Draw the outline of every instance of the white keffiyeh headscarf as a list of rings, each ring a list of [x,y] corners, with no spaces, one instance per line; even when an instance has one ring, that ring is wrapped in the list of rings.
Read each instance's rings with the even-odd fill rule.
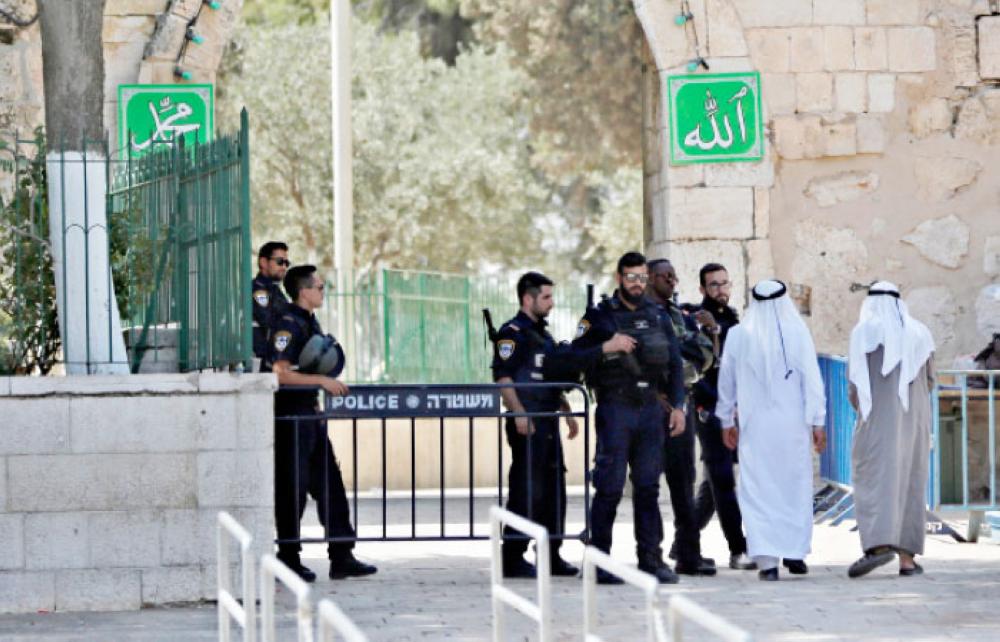
[[[916,377],[935,349],[933,338],[927,327],[909,315],[907,306],[899,297],[899,287],[889,282],[881,281],[872,285],[861,308],[859,321],[851,333],[849,355],[849,379],[856,387],[862,418],[867,419],[872,409],[872,397],[867,355],[883,345],[882,376],[886,376],[898,367],[901,368],[898,393],[903,409],[909,410],[909,385]]]

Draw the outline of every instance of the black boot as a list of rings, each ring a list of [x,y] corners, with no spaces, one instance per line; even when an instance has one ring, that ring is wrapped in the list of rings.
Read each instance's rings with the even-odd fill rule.
[[[356,577],[370,575],[377,572],[377,567],[360,561],[355,558],[352,553],[349,552],[330,561],[330,566],[329,575],[330,579],[344,579],[348,577]]]
[[[277,558],[291,570],[297,574],[303,581],[310,583],[315,581],[317,576],[312,570],[302,564],[298,554],[286,554],[278,553]]]
[[[679,578],[667,564],[663,561],[661,551],[657,550],[643,553],[639,555],[639,561],[638,566],[639,570],[650,574],[656,577],[657,581],[662,584],[675,584],[679,582]]]
[[[804,575],[808,573],[808,568],[804,560],[784,559],[783,564],[789,571],[791,574],[800,575]]]

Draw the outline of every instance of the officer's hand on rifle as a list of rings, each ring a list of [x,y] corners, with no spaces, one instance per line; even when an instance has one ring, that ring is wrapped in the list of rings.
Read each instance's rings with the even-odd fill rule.
[[[612,338],[606,341],[602,345],[602,353],[622,352],[627,354],[632,352],[635,348],[637,344],[636,339],[627,335],[619,333],[615,333]]]
[[[349,391],[348,386],[339,380],[329,377],[322,376],[324,377],[320,377],[319,385],[328,393],[335,396],[345,396]]]

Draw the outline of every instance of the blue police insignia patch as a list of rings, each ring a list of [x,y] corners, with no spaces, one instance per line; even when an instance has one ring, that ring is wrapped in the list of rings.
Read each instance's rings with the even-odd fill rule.
[[[269,294],[267,290],[260,289],[253,292],[253,297],[257,304],[263,307],[267,306],[269,302]]]
[[[274,337],[274,345],[276,350],[280,351],[284,351],[287,347],[292,336],[290,332],[283,330],[276,333]]]
[[[516,343],[513,340],[506,339],[498,341],[498,354],[502,360],[507,360],[513,355]]]
[[[587,319],[582,319],[579,323],[577,327],[576,338],[582,337],[590,328],[590,323]]]

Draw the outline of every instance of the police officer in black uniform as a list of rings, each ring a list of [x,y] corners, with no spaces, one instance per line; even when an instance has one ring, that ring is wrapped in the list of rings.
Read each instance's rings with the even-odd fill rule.
[[[645,259],[639,252],[628,252],[619,259],[616,272],[618,288],[612,297],[589,309],[580,323],[573,346],[584,348],[603,342],[617,332],[629,334],[637,341],[635,352],[607,354],[588,374],[588,384],[597,391],[596,419],[597,451],[593,473],[594,495],[591,512],[592,544],[604,552],[610,552],[614,519],[623,493],[627,469],[631,468],[635,533],[639,569],[653,575],[662,583],[676,583],[678,578],[662,558],[663,527],[658,502],[666,413],[670,434],[675,435],[685,430],[683,367],[678,347],[671,325],[665,322],[657,305],[643,295],[649,275]],[[621,583],[622,579],[598,569],[598,581],[602,583]]]
[[[254,357],[261,360],[260,372],[271,371],[267,361],[268,337],[272,324],[284,314],[289,304],[280,285],[290,264],[288,257],[288,246],[281,242],[271,241],[261,246],[258,253],[258,273],[252,283],[253,342]]]
[[[327,436],[326,422],[308,418],[318,412],[318,394],[316,390],[278,390],[275,400],[275,515],[278,540],[299,540],[300,522],[308,493],[316,501],[319,518],[327,537],[355,537],[350,519],[349,506],[341,473]],[[311,264],[290,268],[284,278],[284,287],[294,301],[273,326],[269,346],[269,360],[281,386],[320,386],[328,395],[347,394],[347,386],[337,379],[320,374],[308,374],[297,371],[300,353],[311,336],[323,333],[313,312],[323,304],[324,285]],[[352,554],[353,542],[329,542],[330,579],[338,579],[375,573],[377,569],[356,559]],[[278,545],[278,558],[309,583],[315,580],[316,574],[300,562],[300,543],[287,541]]]
[[[492,369],[495,382],[506,384],[528,384],[544,382],[576,381],[585,367],[596,362],[601,353],[632,349],[635,341],[624,335],[616,335],[602,345],[576,351],[567,345],[558,345],[548,331],[546,319],[553,306],[552,281],[540,273],[528,272],[521,276],[517,284],[517,292],[521,307],[517,315],[502,325],[495,339]],[[552,535],[561,536],[564,532],[566,508],[565,475],[562,447],[557,417],[508,417],[504,429],[512,451],[507,509],[545,526]],[[500,389],[505,405],[513,413],[555,412],[570,409],[560,388],[523,386]],[[505,577],[536,577],[535,568],[522,557],[527,549],[527,537],[506,526],[503,547],[503,573]],[[557,537],[551,540],[550,564],[552,575],[573,576],[579,571],[558,554],[562,539]],[[576,437],[579,427],[575,418],[567,418],[570,440]]]

